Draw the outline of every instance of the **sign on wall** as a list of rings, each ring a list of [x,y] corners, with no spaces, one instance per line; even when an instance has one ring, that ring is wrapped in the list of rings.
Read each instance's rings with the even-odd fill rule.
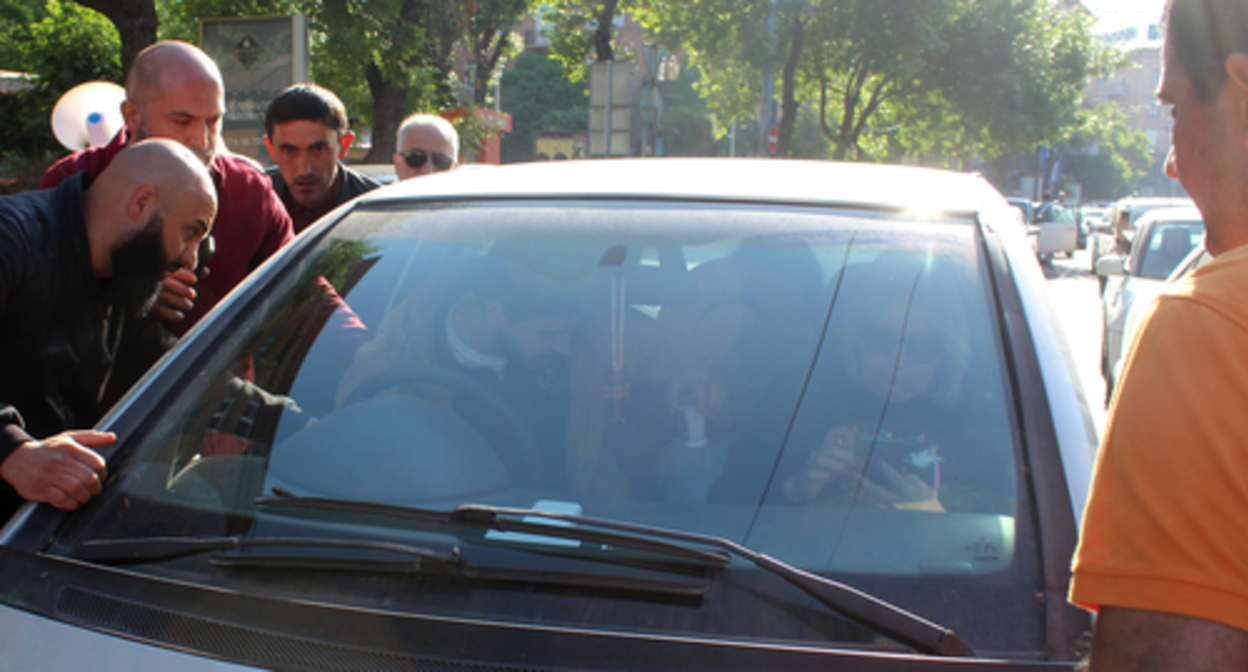
[[[226,110],[222,125],[222,135],[229,150],[267,164],[271,162],[263,143],[264,131],[264,115],[269,103],[283,90],[295,82],[309,82],[307,19],[304,15],[271,17],[205,19],[200,22],[200,46],[217,64],[224,78]]]

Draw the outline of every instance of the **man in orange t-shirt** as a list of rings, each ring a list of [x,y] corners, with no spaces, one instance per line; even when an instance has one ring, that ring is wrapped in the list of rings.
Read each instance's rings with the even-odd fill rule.
[[[1206,226],[1206,246],[1216,260],[1166,291],[1153,305],[1125,358],[1120,389],[1111,408],[1074,561],[1070,600],[1098,612],[1090,659],[1090,670],[1248,670],[1248,0],[1167,0],[1163,71],[1158,96],[1174,110],[1173,144],[1166,165],[1167,174],[1180,180],[1201,210]]]

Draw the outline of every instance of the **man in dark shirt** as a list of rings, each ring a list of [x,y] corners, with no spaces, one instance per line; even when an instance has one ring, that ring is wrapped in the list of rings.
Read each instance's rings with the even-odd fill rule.
[[[301,231],[334,208],[380,185],[374,180],[350,169],[341,163],[350,149],[355,135],[348,129],[348,119],[344,105],[331,91],[312,84],[296,84],[286,89],[273,100],[266,113],[266,147],[277,166],[266,171],[272,180],[274,189],[291,215],[296,233]]]
[[[114,435],[75,428],[89,427],[99,420],[116,360],[135,345],[126,317],[147,312],[154,304],[165,274],[196,267],[198,246],[209,233],[216,213],[216,189],[205,165],[186,147],[169,140],[150,140],[125,149],[95,178],[81,172],[55,188],[0,198],[0,373],[0,517],[8,518],[25,499],[73,510],[99,492],[105,461],[91,449],[112,443]]]
[[[217,65],[202,51],[187,43],[169,41],[157,43],[140,52],[133,62],[126,83],[127,100],[121,106],[126,125],[108,145],[92,147],[70,155],[50,168],[39,183],[39,189],[52,188],[80,170],[97,177],[123,148],[146,137],[174,139],[195,153],[209,168],[218,193],[219,207],[213,233],[217,250],[199,277],[189,268],[168,276],[155,312],[174,335],[181,335],[253,270],[294,236],[289,216],[259,167],[252,160],[231,154],[221,146],[220,125],[224,109],[224,85]]]

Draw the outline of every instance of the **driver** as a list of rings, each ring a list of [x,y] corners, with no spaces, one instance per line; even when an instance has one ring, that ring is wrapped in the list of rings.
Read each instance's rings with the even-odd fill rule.
[[[558,479],[563,468],[553,457],[562,454],[569,404],[567,363],[579,309],[566,288],[534,271],[488,256],[448,283],[432,282],[413,293],[386,318],[376,339],[361,347],[339,386],[337,401],[339,407],[379,392],[368,382],[389,371],[411,366],[430,366],[474,381],[523,419],[536,443],[539,455],[552,456],[541,467],[541,481]],[[501,459],[511,467],[505,446],[518,439],[504,417],[478,394],[446,381],[435,383],[413,371],[411,383],[401,385],[406,388],[417,387],[420,394],[448,403],[498,449]]]

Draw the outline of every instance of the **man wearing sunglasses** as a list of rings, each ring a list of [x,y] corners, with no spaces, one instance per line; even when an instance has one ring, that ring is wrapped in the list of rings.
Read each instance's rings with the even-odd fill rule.
[[[265,144],[276,165],[268,171],[274,189],[290,213],[296,233],[301,231],[334,208],[361,194],[378,187],[379,183],[350,169],[341,163],[351,146],[354,135],[349,129],[345,106],[333,92],[313,84],[296,84],[286,89],[270,103],[265,116],[266,133]]]
[[[458,167],[458,152],[459,140],[457,131],[448,121],[436,115],[420,113],[408,117],[401,125],[397,133],[395,154],[393,160],[397,176],[401,180],[452,170]]]

